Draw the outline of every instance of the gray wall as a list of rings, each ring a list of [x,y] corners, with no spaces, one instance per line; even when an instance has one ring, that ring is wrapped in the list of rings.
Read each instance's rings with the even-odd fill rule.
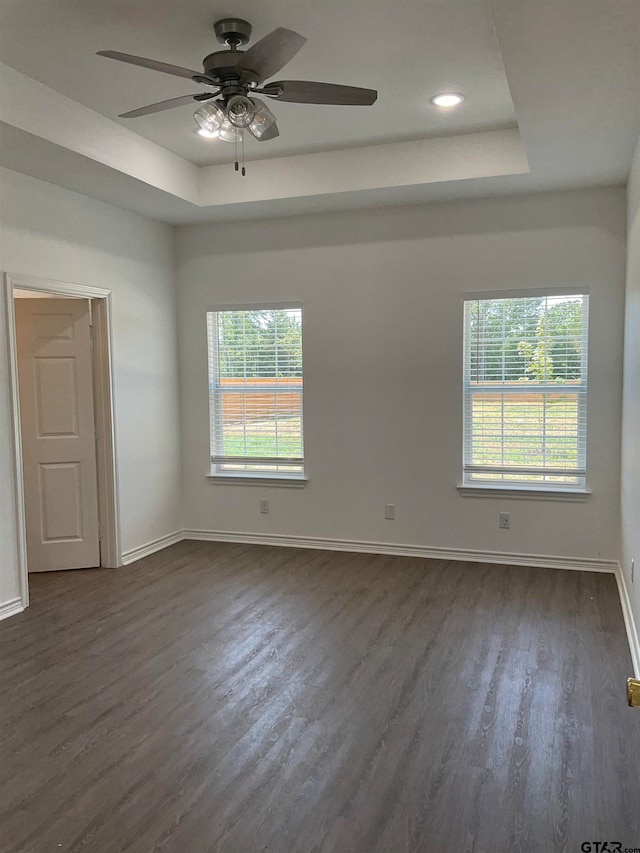
[[[639,139],[628,184],[628,208],[627,225],[628,229],[626,295],[624,346],[624,382],[622,423],[621,510],[622,534],[621,563],[635,621],[636,630],[640,629],[640,143]],[[631,583],[631,559],[635,560],[635,582]]]
[[[178,228],[177,260],[180,366],[182,405],[184,518],[186,527],[212,531],[233,531],[532,555],[616,560],[619,548],[619,444],[625,256],[625,193],[615,188],[237,224],[191,226]],[[468,291],[581,286],[591,291],[588,439],[588,485],[594,493],[585,503],[461,497],[456,488],[461,478],[462,378],[462,294]],[[304,305],[305,445],[309,483],[304,490],[210,484],[206,479],[209,454],[205,309],[216,305],[271,301],[299,301]],[[498,530],[498,510],[511,512],[511,531]],[[259,497],[270,497],[271,515],[259,515]],[[395,522],[383,518],[384,503],[396,504]]]

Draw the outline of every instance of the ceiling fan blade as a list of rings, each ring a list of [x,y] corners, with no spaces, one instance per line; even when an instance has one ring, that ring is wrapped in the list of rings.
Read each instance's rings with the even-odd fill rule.
[[[212,98],[216,95],[213,93],[204,97],[199,93],[198,95],[188,95],[165,100],[121,114],[119,117],[124,118],[131,118],[143,116],[195,102],[198,103]]]
[[[199,78],[203,76],[201,72],[195,71],[185,68],[149,59],[115,51],[108,51],[97,51],[98,55],[158,71],[180,77],[191,79],[195,76]]]
[[[313,81],[278,81],[269,83],[260,91],[279,101],[298,103],[338,105],[372,105],[376,101],[378,92],[375,90]]]
[[[235,66],[236,70],[252,72],[256,75],[259,82],[264,81],[276,73],[293,58],[306,42],[306,38],[296,32],[283,28],[277,28],[257,42],[241,56]]]
[[[279,130],[275,121],[265,132],[258,140],[260,142],[268,141],[278,137],[280,135]]]

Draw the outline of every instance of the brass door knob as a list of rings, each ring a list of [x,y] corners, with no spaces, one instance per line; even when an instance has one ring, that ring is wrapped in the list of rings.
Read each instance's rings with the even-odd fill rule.
[[[633,678],[627,678],[627,699],[629,707],[640,707],[640,680]]]

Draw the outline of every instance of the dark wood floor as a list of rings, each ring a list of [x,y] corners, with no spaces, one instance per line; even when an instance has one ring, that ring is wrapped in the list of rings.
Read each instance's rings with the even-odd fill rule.
[[[377,853],[487,851],[580,851],[582,842],[609,840],[640,849],[640,711],[625,706],[624,684],[632,669],[613,575],[253,546],[184,542],[124,569],[32,575],[30,610],[0,625],[0,851],[109,853],[287,853]]]

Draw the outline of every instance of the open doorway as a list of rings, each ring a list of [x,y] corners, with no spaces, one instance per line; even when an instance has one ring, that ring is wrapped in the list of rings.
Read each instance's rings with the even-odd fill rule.
[[[28,572],[76,568],[115,567],[121,564],[119,534],[110,337],[110,291],[92,287],[7,274],[5,283],[14,433],[17,519],[19,543],[21,596],[24,607],[28,605]]]

